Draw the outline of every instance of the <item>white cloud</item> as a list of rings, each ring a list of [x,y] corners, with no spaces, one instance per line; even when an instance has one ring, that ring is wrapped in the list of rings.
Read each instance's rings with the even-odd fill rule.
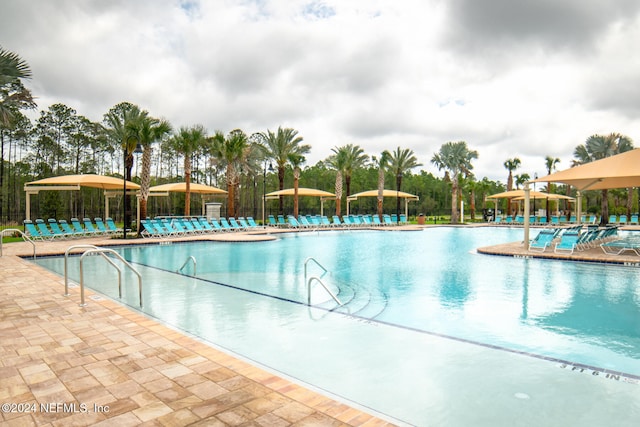
[[[16,52],[30,64],[35,76],[29,83],[42,110],[59,101],[97,122],[110,107],[122,101],[131,101],[178,126],[200,123],[212,131],[242,128],[248,133],[285,126],[296,128],[312,148],[307,164],[326,158],[332,147],[348,143],[360,144],[371,155],[399,146],[413,149],[426,170],[441,175],[429,162],[444,142],[462,140],[480,153],[474,170],[478,178],[507,179],[503,161],[518,156],[523,165],[516,173],[543,174],[545,155],[562,158],[561,167],[568,167],[575,147],[592,134],[617,131],[639,139],[638,103],[640,67],[634,47],[640,45],[639,4],[630,0],[578,2],[488,0],[480,3],[468,0],[357,1],[353,0],[190,0],[90,1],[6,0],[2,6],[3,47]]]

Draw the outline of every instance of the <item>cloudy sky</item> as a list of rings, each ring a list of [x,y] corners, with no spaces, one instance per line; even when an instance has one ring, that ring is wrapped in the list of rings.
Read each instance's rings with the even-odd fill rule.
[[[574,148],[593,134],[622,133],[640,143],[640,2],[636,0],[133,0],[3,0],[0,6],[0,46],[17,53],[30,64],[35,78],[28,82],[41,110],[61,101],[95,122],[116,103],[130,101],[149,111],[151,115],[168,119],[175,127],[202,124],[210,131],[240,128],[248,133],[281,127],[294,127],[312,148],[307,166],[329,156],[333,147],[358,143],[370,156],[398,146],[413,149],[424,169],[441,176],[430,160],[444,142],[463,140],[480,154],[474,169],[477,177],[506,181],[505,159],[517,157],[523,161],[518,173],[545,175],[544,158],[548,155],[560,158],[559,169],[569,168]]]

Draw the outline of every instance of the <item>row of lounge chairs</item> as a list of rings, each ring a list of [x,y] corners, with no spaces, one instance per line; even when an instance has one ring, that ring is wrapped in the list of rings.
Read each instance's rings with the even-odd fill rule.
[[[30,220],[24,220],[24,228],[28,236],[34,240],[43,240],[66,239],[115,234],[122,232],[115,224],[112,218],[106,218],[103,222],[102,218],[94,218],[93,222],[90,218],[83,218],[82,224],[78,218],[71,218],[70,222],[50,218],[46,223],[43,219],[36,219],[35,223]]]
[[[306,228],[314,228],[347,227],[366,227],[389,226],[408,223],[405,214],[400,215],[398,223],[398,216],[385,214],[382,220],[376,215],[345,215],[341,218],[337,215],[333,215],[331,219],[323,215],[301,215],[297,217],[288,214],[286,221],[283,215],[278,215],[277,218],[273,215],[269,215],[269,225],[276,227],[284,227],[297,229]]]
[[[560,253],[571,254],[576,250],[580,251],[601,245],[613,239],[617,234],[617,227],[613,226],[603,228],[589,227],[586,231],[582,231],[582,225],[572,227],[548,229],[541,230],[536,237],[529,242],[529,251],[544,252],[549,248],[553,247],[554,253]]]
[[[169,219],[167,218],[145,219],[140,221],[143,228],[141,235],[144,238],[179,237],[183,236],[222,232],[244,231],[264,228],[257,224],[252,217],[227,218],[213,219],[209,221],[204,217],[194,217],[190,218],[179,217]]]
[[[573,215],[568,218],[564,215],[551,216],[549,222],[545,216],[530,216],[530,223],[540,225],[548,225],[548,224],[556,226],[568,224],[577,224],[577,219],[575,215]],[[639,215],[634,214],[629,217],[626,215],[610,215],[608,221],[608,225],[618,225],[622,226],[627,225],[639,225]],[[522,225],[524,222],[524,215],[516,215],[515,217],[498,215],[495,220],[495,223],[499,224],[516,225]],[[581,215],[581,224],[591,225],[595,225],[597,220],[597,215]]]

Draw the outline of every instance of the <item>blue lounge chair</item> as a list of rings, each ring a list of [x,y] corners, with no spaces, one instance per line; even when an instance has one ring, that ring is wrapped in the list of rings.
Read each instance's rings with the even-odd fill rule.
[[[23,223],[27,235],[33,240],[51,240],[51,238],[46,238],[41,234],[36,226],[32,221],[28,220],[24,220]]]
[[[529,251],[545,252],[546,248],[550,246],[553,240],[556,236],[556,232],[552,230],[542,229],[534,239],[530,241],[529,246]]]
[[[99,233],[106,234],[112,234],[113,232],[109,229],[108,229],[103,221],[101,217],[95,217],[94,220],[96,226]]]
[[[105,220],[106,225],[111,232],[114,233],[120,233],[123,231],[122,229],[117,227],[113,219],[109,217],[108,216]]]
[[[610,215],[609,218],[608,223],[611,224],[616,224],[617,222],[617,216],[615,215]]]
[[[406,224],[408,223],[407,218],[408,217],[404,214],[400,214],[400,223],[402,224]]]
[[[394,225],[396,224],[392,221],[392,217],[391,216],[387,214],[383,214],[384,225]]]
[[[381,226],[383,225],[381,221],[380,220],[379,216],[377,214],[372,216],[372,221],[374,226]]]
[[[278,225],[274,216],[273,215],[269,215],[268,217],[269,225],[272,226],[277,227]]]
[[[185,219],[183,222],[189,223],[192,228],[194,229],[194,233],[200,234],[204,234],[208,231],[202,226],[197,218],[191,218],[189,219]]]
[[[611,255],[619,255],[623,253],[628,251],[632,252],[636,255],[640,255],[640,238],[633,236],[623,238],[602,243],[600,245],[604,253]]]
[[[341,221],[339,216],[337,215],[333,215],[332,218],[332,224],[335,228],[336,227],[344,226],[344,223]]]
[[[194,217],[194,219],[200,223],[200,225],[205,232],[207,232],[211,233],[216,231],[213,227],[207,220],[205,217],[200,217],[196,219]]]
[[[231,225],[227,220],[226,218],[222,217],[219,220],[220,223],[224,229],[229,231],[233,231],[237,228],[231,226]]]
[[[79,232],[73,229],[70,225],[66,220],[61,220],[57,223],[59,223],[59,225],[65,233],[69,236],[76,237],[80,237],[84,235],[84,232]]]
[[[71,237],[72,236],[62,230],[57,220],[53,219],[54,218],[49,218],[48,220],[49,226],[55,238],[59,238],[64,239]]]
[[[321,224],[325,227],[331,227],[332,225],[327,216],[323,215],[321,217]]]
[[[40,219],[36,219],[35,223],[41,236],[45,239],[51,240],[55,238],[56,237],[48,228],[44,220]]]
[[[141,235],[143,238],[156,237],[163,237],[164,232],[160,233],[151,221],[146,219],[144,219],[140,221],[143,228]]]
[[[252,228],[244,217],[239,217],[237,220],[238,224],[244,229],[246,230],[250,228]]]
[[[239,231],[239,230],[243,230],[244,228],[234,217],[230,217],[229,216],[228,221],[232,228]]]
[[[289,227],[293,228],[298,229],[300,228],[300,224],[297,220],[293,215],[288,215],[287,220]]]
[[[623,215],[625,214],[619,216],[618,224],[621,225],[626,225],[627,223],[627,215]]]
[[[300,215],[298,219],[298,225],[304,228],[312,228],[313,226],[304,215]]]
[[[211,223],[215,230],[219,232],[232,231],[229,229],[227,229],[222,226],[217,219],[213,218],[212,217]]]
[[[632,225],[638,225],[639,223],[639,216],[636,214],[632,214],[630,218],[630,222],[628,222]]]
[[[560,241],[555,244],[554,253],[567,253],[572,254],[577,247],[579,242],[580,236],[578,232],[571,230],[565,232],[560,236]]]
[[[249,225],[249,227],[254,228],[256,228],[260,227],[255,221],[253,218],[254,217],[247,217],[246,219]]]
[[[101,234],[94,226],[91,220],[90,219],[85,217],[84,219],[83,217],[83,223],[85,231],[85,234],[92,235],[96,235]]]
[[[277,223],[279,227],[288,227],[288,225],[283,215],[278,215],[277,219]]]

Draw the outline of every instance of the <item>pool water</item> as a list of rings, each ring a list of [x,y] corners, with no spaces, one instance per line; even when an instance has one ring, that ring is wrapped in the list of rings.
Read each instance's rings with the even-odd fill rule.
[[[116,249],[143,274],[144,312],[244,357],[403,425],[569,425],[579,421],[584,425],[635,423],[640,412],[640,268],[479,255],[474,248],[522,239],[522,230],[505,228],[473,228],[440,227],[411,232],[389,231],[314,232],[285,235],[274,241],[245,243],[207,242],[129,247]],[[85,258],[85,281],[91,288],[117,299],[117,276],[112,267],[98,257]],[[305,259],[308,277],[316,276],[346,304],[340,308],[315,280],[311,292],[312,308],[306,305]],[[138,304],[137,281],[125,274],[124,301],[134,307]],[[61,258],[42,258],[38,263],[57,272],[63,271]],[[70,258],[71,279],[78,281],[78,257]],[[181,273],[175,273],[191,255],[197,263],[187,262]]]

